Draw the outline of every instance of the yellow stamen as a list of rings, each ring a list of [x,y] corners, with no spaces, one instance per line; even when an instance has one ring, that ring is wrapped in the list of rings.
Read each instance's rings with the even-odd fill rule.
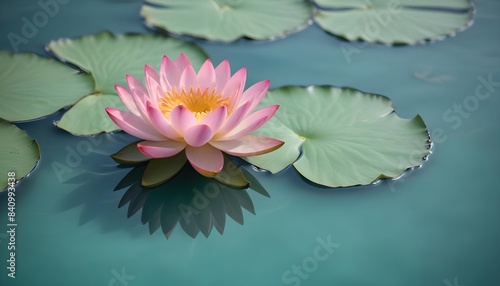
[[[222,97],[222,94],[216,94],[216,90],[208,91],[208,88],[203,91],[198,87],[195,92],[191,87],[187,93],[183,88],[179,93],[176,89],[174,89],[168,92],[160,99],[159,108],[166,118],[170,120],[170,114],[173,108],[179,105],[182,105],[191,111],[200,122],[207,114],[223,105],[227,107],[229,104],[229,97]]]

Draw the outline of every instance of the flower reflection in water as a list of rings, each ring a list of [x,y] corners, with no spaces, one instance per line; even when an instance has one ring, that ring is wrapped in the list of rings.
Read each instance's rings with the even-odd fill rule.
[[[209,236],[214,227],[222,235],[226,224],[226,214],[235,221],[243,225],[244,221],[243,208],[255,215],[254,205],[246,189],[233,188],[206,177],[201,176],[187,163],[176,177],[164,184],[153,188],[146,188],[141,185],[141,178],[146,166],[136,166],[115,186],[115,191],[126,189],[118,207],[123,207],[128,204],[128,218],[141,211],[141,221],[144,225],[148,222],[151,235],[160,228],[164,235],[169,238],[177,224],[190,236],[194,238],[201,232],[205,237]],[[259,182],[247,171],[240,168],[245,177],[250,183],[250,189],[268,197],[269,195]]]

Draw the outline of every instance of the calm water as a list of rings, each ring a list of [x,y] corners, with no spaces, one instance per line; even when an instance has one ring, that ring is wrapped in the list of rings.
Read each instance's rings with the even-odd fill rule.
[[[408,118],[420,113],[434,136],[434,152],[422,168],[411,172],[397,182],[383,182],[374,186],[338,189],[317,188],[306,183],[292,169],[275,176],[251,171],[270,193],[271,199],[249,190],[256,214],[243,210],[244,226],[227,217],[223,236],[214,229],[207,239],[200,233],[194,240],[177,225],[168,241],[159,230],[150,236],[148,225],[141,225],[141,211],[127,219],[127,207],[117,208],[126,190],[112,191],[129,170],[120,168],[107,156],[134,139],[124,134],[102,135],[92,139],[65,134],[51,124],[62,116],[61,112],[43,120],[18,125],[39,141],[42,154],[41,162],[33,174],[17,186],[17,246],[16,279],[6,277],[7,240],[0,235],[0,285],[249,285],[447,285],[500,285],[500,194],[496,180],[499,174],[500,144],[500,84],[491,87],[492,95],[467,112],[453,111],[456,105],[470,104],[481,77],[500,83],[500,1],[476,1],[477,13],[472,27],[452,38],[429,45],[391,48],[375,45],[363,46],[347,59],[340,48],[341,41],[326,34],[314,25],[284,39],[268,42],[240,41],[234,44],[200,43],[215,63],[228,58],[234,70],[245,65],[249,72],[249,84],[269,78],[274,86],[324,84],[355,87],[364,91],[387,95],[392,99],[399,115]],[[52,39],[85,35],[107,30],[118,33],[146,31],[138,14],[140,3],[136,1],[73,1],[60,7],[60,11],[27,43],[19,46],[20,51],[33,51],[43,54],[43,45]],[[40,9],[35,0],[0,3],[0,49],[13,50],[6,36],[8,32],[21,33],[22,17],[30,17]],[[76,167],[65,173],[54,172],[54,162],[67,164],[68,156],[82,144],[92,145],[92,152],[74,159]],[[5,234],[7,196],[0,196],[0,230]],[[293,272],[299,265],[302,269],[300,275]],[[78,179],[66,180],[78,174]]]

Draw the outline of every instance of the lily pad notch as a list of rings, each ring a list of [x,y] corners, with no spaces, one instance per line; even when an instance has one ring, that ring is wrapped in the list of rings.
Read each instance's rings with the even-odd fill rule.
[[[62,117],[57,126],[75,135],[94,135],[104,132],[109,133],[120,129],[113,123],[105,111],[106,106],[121,109],[126,109],[114,88],[115,84],[126,85],[126,74],[138,77],[144,73],[144,64],[149,64],[158,69],[160,60],[165,54],[169,56],[176,56],[180,53],[186,53],[192,60],[193,64],[199,67],[208,56],[198,45],[159,34],[130,34],[116,35],[109,32],[103,32],[98,34],[85,36],[80,38],[70,39],[65,38],[52,41],[47,45],[46,49],[51,52],[61,61],[76,66],[84,72],[91,80],[90,92],[81,95],[81,99],[76,102]]]
[[[191,36],[211,41],[230,42],[243,38],[248,38],[256,40],[270,40],[286,36],[287,34],[297,32],[312,23],[313,7],[309,0],[258,0],[192,0],[188,1],[182,0],[146,0],[141,9],[141,15],[145,20],[147,26],[157,28],[174,34]]]
[[[342,187],[371,184],[385,178],[397,178],[410,169],[421,166],[431,152],[431,140],[424,121],[418,115],[412,119],[402,119],[395,113],[391,100],[385,96],[365,93],[351,88],[339,88],[331,86],[287,86],[270,91],[261,103],[265,106],[271,104],[281,104],[280,109],[270,121],[254,133],[258,135],[271,136],[286,143],[281,148],[269,154],[243,158],[259,168],[275,173],[280,172],[291,164],[305,178],[317,184],[328,187]]]

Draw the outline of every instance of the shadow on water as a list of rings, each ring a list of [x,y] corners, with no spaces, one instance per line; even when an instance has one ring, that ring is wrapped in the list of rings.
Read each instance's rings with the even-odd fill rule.
[[[89,167],[84,171],[68,180],[62,184],[67,184],[78,185],[73,190],[63,197],[58,208],[61,213],[66,211],[81,208],[80,212],[78,216],[78,225],[82,226],[92,222],[98,226],[100,231],[104,233],[108,233],[126,230],[133,237],[138,237],[142,235],[140,222],[136,220],[125,220],[123,212],[117,210],[117,205],[120,199],[119,195],[111,191],[116,183],[124,175],[126,170],[116,168],[116,164],[112,165]]]
[[[141,177],[147,165],[131,166],[117,165],[106,154],[94,154],[88,161],[105,163],[88,165],[84,172],[64,182],[66,184],[77,184],[78,186],[63,199],[60,210],[64,211],[81,206],[82,210],[79,219],[79,225],[83,225],[91,221],[99,223],[103,232],[108,232],[126,230],[134,237],[141,236],[143,229],[142,225],[149,225],[150,235],[160,229],[168,239],[177,225],[189,235],[194,238],[201,232],[207,238],[214,228],[222,235],[226,225],[226,215],[243,226],[244,222],[243,209],[255,215],[255,209],[252,201],[246,189],[231,188],[212,179],[201,176],[187,163],[176,177],[164,184],[153,188],[146,188],[141,186]],[[249,171],[242,168],[242,172],[250,183],[250,189],[262,195],[269,197],[268,193]],[[131,219],[126,219],[121,208],[127,207],[127,216]],[[140,212],[140,220],[132,217]]]
[[[152,188],[145,188],[141,186],[140,181],[146,166],[136,166],[115,186],[115,191],[127,188],[120,202],[118,207],[128,206],[127,216],[131,217],[141,210],[141,224],[149,224],[149,229],[151,234],[160,229],[168,239],[178,224],[188,235],[194,238],[201,232],[207,238],[214,228],[222,235],[226,224],[226,215],[241,225],[244,224],[243,208],[255,215],[254,205],[246,189],[238,189],[227,186],[216,181],[199,175],[190,165],[186,164],[177,176],[165,184]],[[245,172],[245,177],[251,182],[251,188],[262,195],[269,196],[268,194],[249,172]]]

